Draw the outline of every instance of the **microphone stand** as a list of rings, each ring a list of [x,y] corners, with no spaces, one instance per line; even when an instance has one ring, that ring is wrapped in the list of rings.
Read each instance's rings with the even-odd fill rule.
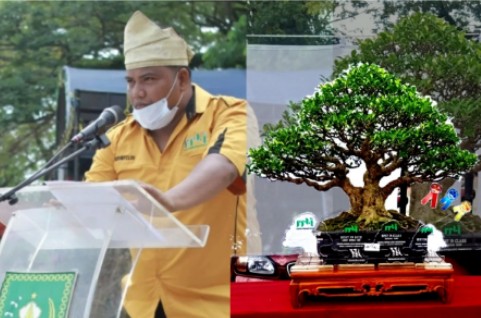
[[[39,171],[33,174],[32,177],[28,178],[10,190],[6,193],[0,196],[0,202],[8,200],[10,205],[15,205],[18,201],[18,197],[16,196],[16,192],[30,184],[34,181],[47,174],[59,166],[78,156],[85,151],[91,149],[97,149],[106,147],[110,145],[110,142],[106,136],[102,134],[83,144],[82,147],[66,157],[56,163],[46,167]]]

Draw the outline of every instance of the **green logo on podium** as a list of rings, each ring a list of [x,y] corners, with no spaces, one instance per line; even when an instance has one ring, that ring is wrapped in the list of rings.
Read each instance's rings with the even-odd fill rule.
[[[74,287],[76,276],[76,272],[46,273],[29,273],[7,272],[0,292],[0,317],[39,318],[63,318],[68,316],[68,311],[70,302]]]

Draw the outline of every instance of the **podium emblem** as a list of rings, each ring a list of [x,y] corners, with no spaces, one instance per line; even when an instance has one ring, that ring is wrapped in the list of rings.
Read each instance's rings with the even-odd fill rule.
[[[68,317],[68,311],[71,298],[74,288],[76,276],[76,272],[46,273],[29,273],[7,272],[0,292],[0,317],[38,318],[42,317],[55,318],[64,318]]]

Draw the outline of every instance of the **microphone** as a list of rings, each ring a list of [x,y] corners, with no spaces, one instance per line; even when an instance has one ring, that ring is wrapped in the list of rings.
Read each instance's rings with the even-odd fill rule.
[[[123,110],[120,106],[116,105],[104,109],[98,118],[83,129],[71,139],[71,142],[77,143],[87,138],[102,134],[106,131],[112,126],[116,124],[125,118]]]

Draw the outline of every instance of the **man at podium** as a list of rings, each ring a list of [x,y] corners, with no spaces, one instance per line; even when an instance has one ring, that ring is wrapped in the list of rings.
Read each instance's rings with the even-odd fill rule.
[[[246,143],[246,101],[226,96],[214,96],[191,82],[191,74],[188,66],[193,54],[186,42],[171,28],[162,28],[137,10],[126,23],[124,35],[124,52],[129,101],[134,111],[106,134],[112,145],[96,152],[91,168],[86,174],[86,181],[106,181],[126,179],[135,179],[141,181],[145,189],[184,224],[206,224],[210,226],[209,237],[205,248],[177,249],[144,249],[130,281],[124,307],[132,318],[153,318],[160,301],[167,317],[230,317],[230,288],[229,281],[232,240],[237,215],[245,212],[245,187]]]

